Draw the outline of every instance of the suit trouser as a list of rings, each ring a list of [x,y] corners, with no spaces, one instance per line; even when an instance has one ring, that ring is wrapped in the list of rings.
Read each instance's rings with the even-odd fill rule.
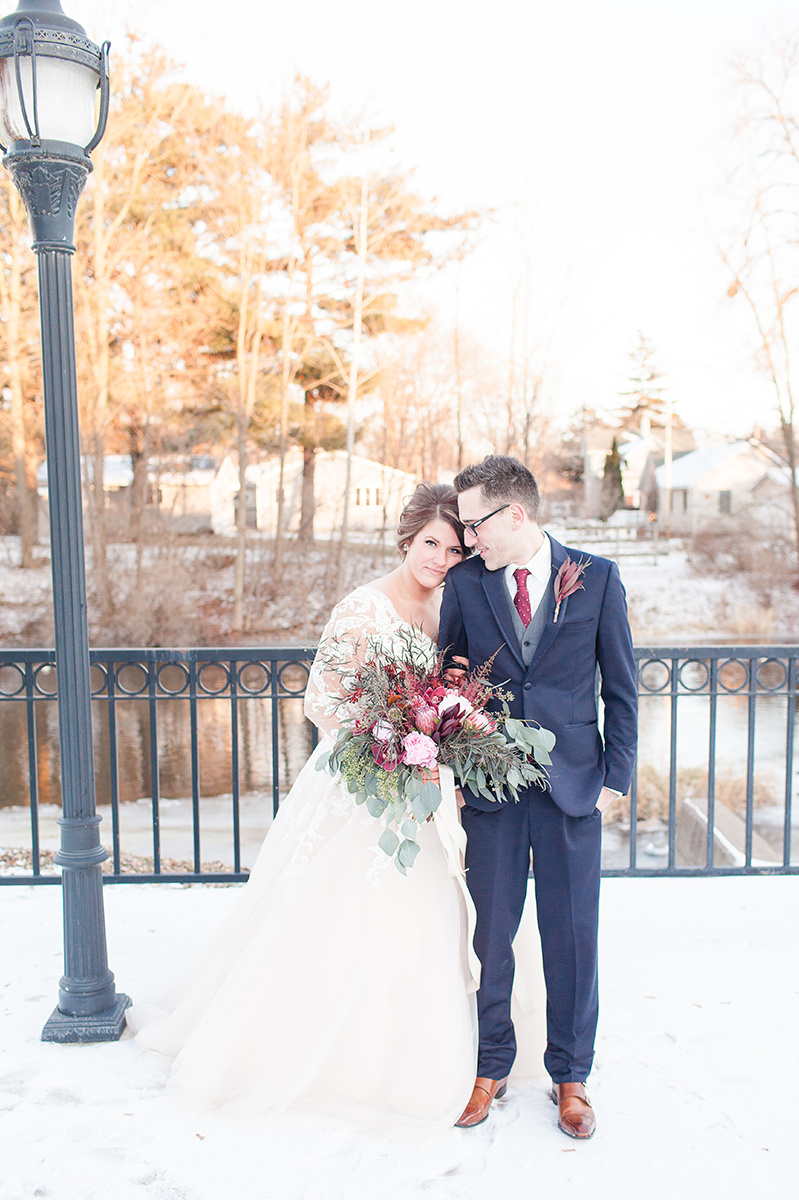
[[[537,911],[547,992],[547,1047],[543,1061],[554,1082],[586,1081],[592,1065],[598,1012],[597,951],[599,886],[601,870],[601,815],[597,810],[587,817],[570,817],[560,810],[546,793],[532,788],[527,798],[486,812],[467,805],[461,811],[468,842],[466,855],[467,881],[478,912],[474,945],[482,966],[481,986],[477,996],[480,1039],[478,1075],[500,1080],[509,1074],[517,1049],[510,1012],[514,969],[512,942],[520,922],[526,896],[531,847],[533,854]]]

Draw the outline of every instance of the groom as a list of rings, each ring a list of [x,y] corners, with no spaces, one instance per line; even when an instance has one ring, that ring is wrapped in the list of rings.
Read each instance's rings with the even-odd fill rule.
[[[442,602],[439,643],[450,656],[465,656],[473,669],[496,654],[490,679],[512,691],[511,715],[536,721],[556,734],[548,791],[530,787],[519,802],[495,803],[464,789],[463,825],[467,834],[467,881],[478,913],[474,947],[483,967],[478,1001],[480,1040],[477,1081],[470,1101],[457,1124],[465,1128],[485,1121],[493,1099],[503,1095],[517,1048],[510,1014],[514,967],[511,945],[522,915],[532,848],[538,918],[547,991],[547,1048],[543,1059],[553,1081],[552,1100],[559,1105],[559,1127],[572,1138],[591,1138],[596,1123],[583,1086],[592,1066],[598,1007],[597,976],[598,905],[601,859],[601,811],[630,786],[636,743],[636,674],[624,592],[616,564],[604,558],[586,559],[544,534],[537,524],[539,493],[533,474],[514,457],[492,456],[461,471],[454,481],[467,545],[475,548],[475,555],[448,573]],[[573,583],[582,586],[563,598],[563,575],[557,574],[567,557],[584,568]],[[597,694],[605,705],[601,733],[598,726]]]

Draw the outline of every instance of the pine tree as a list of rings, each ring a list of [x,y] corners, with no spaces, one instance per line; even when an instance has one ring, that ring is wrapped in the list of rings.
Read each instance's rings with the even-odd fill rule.
[[[607,520],[616,510],[624,507],[624,493],[621,470],[621,463],[617,440],[614,436],[610,451],[605,460],[600,493],[600,519]]]

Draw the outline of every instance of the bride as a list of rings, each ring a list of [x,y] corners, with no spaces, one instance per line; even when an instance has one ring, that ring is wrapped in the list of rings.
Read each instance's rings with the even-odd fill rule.
[[[324,1107],[339,1113],[351,1108],[433,1128],[453,1125],[468,1101],[476,1072],[476,992],[480,969],[471,947],[474,913],[462,870],[464,839],[454,805],[443,802],[432,821],[419,827],[420,856],[404,877],[376,845],[381,827],[336,778],[316,769],[317,759],[329,751],[337,726],[338,678],[326,665],[325,646],[346,644],[354,660],[370,638],[390,649],[392,636],[409,631],[435,655],[441,590],[446,574],[466,553],[453,488],[421,483],[400,515],[397,542],[403,562],[387,575],[352,592],[333,609],[310,674],[304,711],[325,734],[281,805],[239,903],[192,970],[170,1015],[140,1028],[138,1044],[174,1057],[172,1084],[191,1107],[220,1108],[250,1116],[280,1112],[292,1105]],[[135,1031],[147,1016],[133,1008],[128,1023]]]

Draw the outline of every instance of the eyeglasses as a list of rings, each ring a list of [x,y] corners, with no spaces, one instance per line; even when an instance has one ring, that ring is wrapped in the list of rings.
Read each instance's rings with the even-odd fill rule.
[[[470,532],[473,536],[477,536],[477,530],[482,524],[493,516],[502,511],[510,506],[510,501],[497,509],[473,522],[462,522],[464,528]]]

